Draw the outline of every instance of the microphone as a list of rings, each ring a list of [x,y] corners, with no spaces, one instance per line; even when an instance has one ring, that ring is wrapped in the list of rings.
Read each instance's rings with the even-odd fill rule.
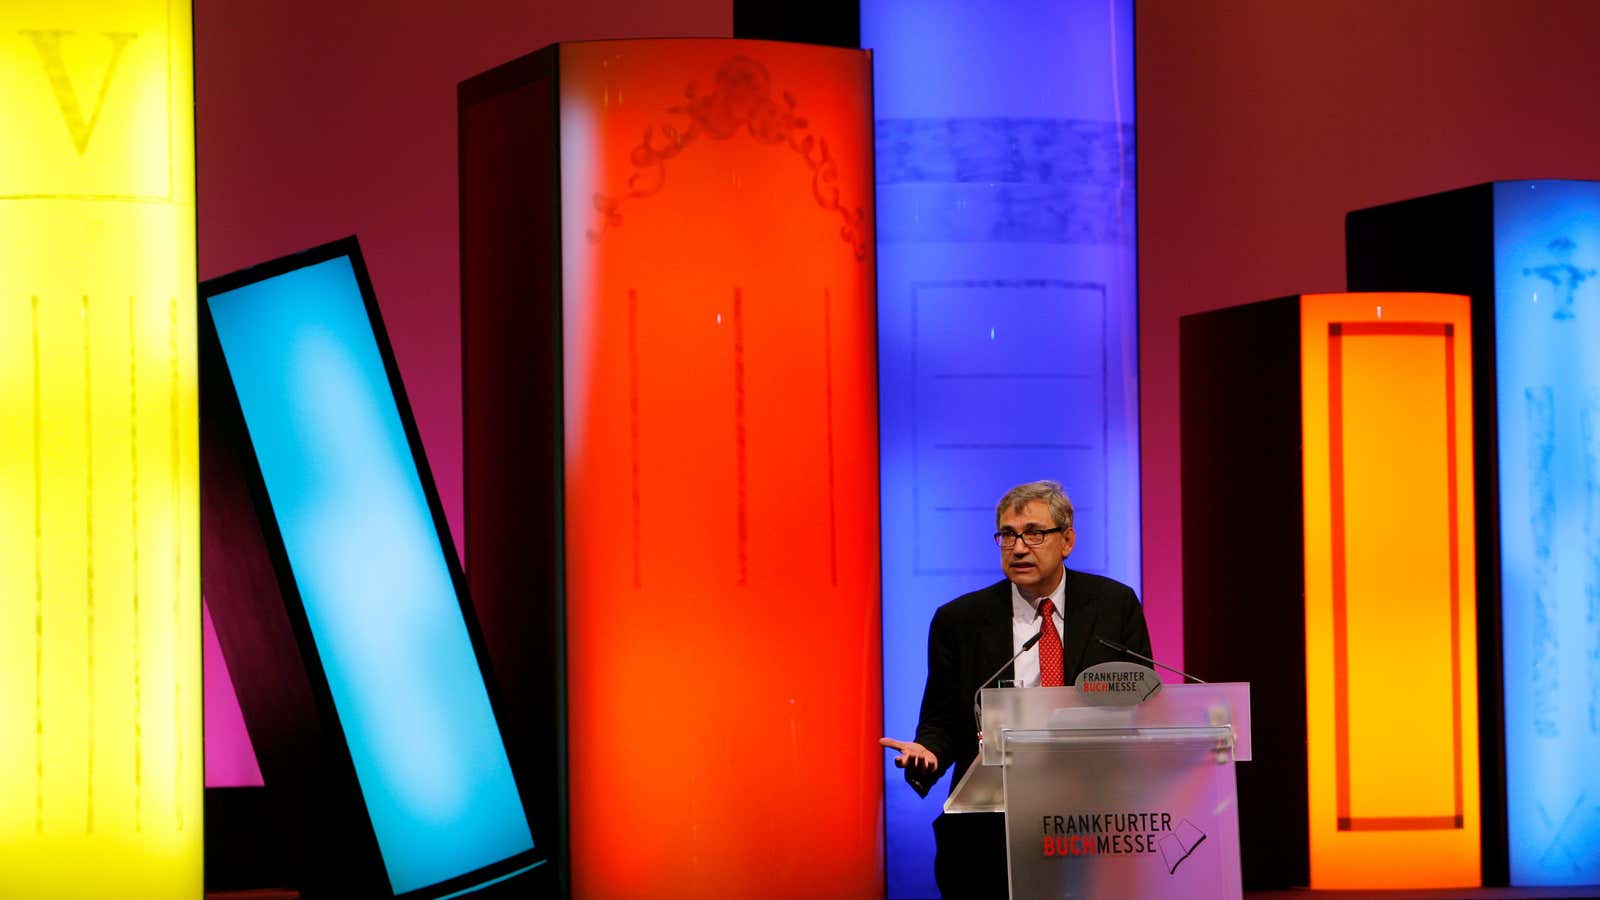
[[[1152,658],[1134,651],[1123,645],[1103,637],[1096,636],[1096,640],[1102,645],[1160,668],[1168,670],[1196,683],[1205,684],[1210,683],[1172,667],[1159,662]]]
[[[1002,672],[1024,653],[1031,649],[1041,640],[1044,627],[1054,627],[1047,621],[1037,633],[1025,641],[1020,650],[982,682],[974,694],[974,712],[975,720],[981,735],[981,710],[980,701],[981,691],[995,681]]]

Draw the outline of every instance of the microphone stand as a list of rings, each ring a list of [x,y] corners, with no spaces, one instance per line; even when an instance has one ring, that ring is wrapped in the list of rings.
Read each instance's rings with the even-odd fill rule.
[[[981,706],[980,701],[981,691],[992,683],[1004,670],[1018,659],[1021,655],[1029,650],[1041,640],[1044,627],[1053,627],[1048,622],[1041,627],[1040,631],[1025,641],[1020,650],[998,668],[987,678],[980,685],[974,694],[973,703],[975,722],[978,728],[981,742]]]
[[[1114,650],[1128,655],[1157,667],[1173,672],[1195,683],[1208,684],[1209,682],[1191,675],[1175,668],[1159,662],[1152,658],[1131,650],[1123,645],[1105,638],[1097,636],[1096,640],[1101,644]]]

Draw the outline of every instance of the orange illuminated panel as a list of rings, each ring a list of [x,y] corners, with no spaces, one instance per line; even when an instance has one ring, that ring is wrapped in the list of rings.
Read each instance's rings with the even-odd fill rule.
[[[564,367],[566,454],[568,738],[572,880],[576,897],[846,897],[882,893],[881,766],[875,741],[881,718],[870,56],[860,51],[749,41],[683,40],[576,43],[560,47]]]
[[[1423,294],[1342,294],[1301,298],[1306,565],[1306,639],[1311,886],[1315,888],[1387,888],[1460,886],[1480,883],[1477,707],[1469,317],[1466,297]]]

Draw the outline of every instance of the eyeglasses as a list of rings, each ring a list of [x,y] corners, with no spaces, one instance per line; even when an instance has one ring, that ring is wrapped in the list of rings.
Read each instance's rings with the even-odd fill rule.
[[[1026,531],[1021,533],[1005,530],[994,533],[993,537],[998,547],[1002,549],[1008,549],[1013,548],[1019,536],[1027,547],[1036,547],[1041,546],[1048,535],[1062,532],[1066,530],[1065,526],[1048,529]]]

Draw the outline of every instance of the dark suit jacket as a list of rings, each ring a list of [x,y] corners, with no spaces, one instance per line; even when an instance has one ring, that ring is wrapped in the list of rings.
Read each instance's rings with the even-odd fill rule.
[[[1003,580],[988,587],[956,598],[937,609],[929,629],[928,672],[915,739],[935,755],[940,768],[930,775],[918,775],[914,769],[906,768],[906,780],[923,796],[947,769],[953,768],[952,791],[978,752],[978,731],[973,710],[973,696],[979,685],[1014,654],[1010,581]],[[1102,636],[1147,656],[1153,655],[1141,604],[1131,588],[1109,578],[1068,569],[1065,573],[1063,656],[1063,683],[1071,685],[1083,669],[1101,663],[1125,657],[1093,639]],[[1009,664],[999,679],[1013,678]]]

